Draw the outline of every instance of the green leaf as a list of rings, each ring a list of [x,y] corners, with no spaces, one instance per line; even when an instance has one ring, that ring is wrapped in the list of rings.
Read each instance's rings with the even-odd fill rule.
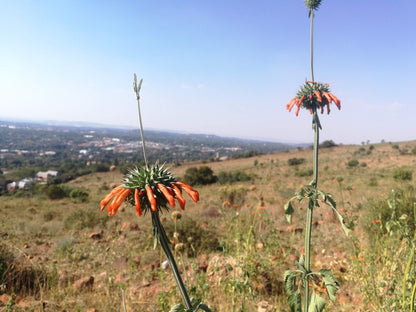
[[[335,301],[335,297],[336,293],[339,289],[339,284],[337,280],[330,270],[325,269],[321,269],[319,272],[323,280],[326,289],[330,300]]]
[[[345,221],[342,215],[341,214],[335,207],[331,206],[331,207],[335,213],[336,213],[341,224],[344,232],[348,237],[349,233],[351,230],[346,226]]]
[[[302,271],[304,274],[308,274],[307,273],[305,266],[305,260],[304,255],[301,255],[299,259],[299,261],[295,261],[295,263],[298,268],[298,270]]]
[[[284,286],[285,290],[288,295],[292,295],[296,290],[297,289],[296,282],[297,275],[296,271],[290,270],[288,270],[284,272]]]
[[[301,294],[299,288],[297,291],[288,297],[288,303],[292,312],[302,312]]]
[[[168,312],[186,312],[186,310],[184,306],[180,303],[179,303],[175,305],[170,309],[170,311]]]
[[[199,304],[196,310],[194,311],[198,311],[200,309],[204,311],[211,312],[212,312],[210,308],[204,304]]]
[[[284,207],[285,213],[286,218],[289,224],[291,224],[292,219],[292,215],[294,211],[291,201],[290,199],[285,205]]]
[[[327,197],[329,204],[332,208],[336,208],[336,202],[331,194],[327,194]]]
[[[328,302],[324,299],[318,295],[314,292],[313,293],[311,296],[308,312],[322,312],[325,308]]]

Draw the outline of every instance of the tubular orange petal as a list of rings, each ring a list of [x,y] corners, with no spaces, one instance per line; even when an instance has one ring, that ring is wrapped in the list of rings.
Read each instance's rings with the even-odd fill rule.
[[[322,92],[323,96],[327,99],[328,104],[332,102],[332,99],[327,92]]]
[[[340,105],[341,103],[341,102],[336,96],[331,93],[328,93],[330,97],[331,97],[338,108],[340,111],[341,107]]]
[[[300,104],[297,108],[296,112],[295,113],[296,116],[298,116],[300,109]]]
[[[116,186],[109,194],[108,193],[100,203],[100,208],[102,212],[104,209],[114,196],[121,190],[122,190],[121,186]]]
[[[319,102],[322,102],[322,99],[319,91],[315,90],[314,91],[314,92]]]
[[[287,105],[286,107],[288,110],[290,112],[295,104],[296,104],[297,97],[294,97]]]
[[[146,185],[146,191],[147,197],[150,203],[152,212],[157,210],[156,200],[154,196],[153,191],[149,185]]]
[[[122,189],[122,190],[118,192],[118,193],[114,198],[112,202],[108,207],[109,215],[115,215],[115,214],[120,206],[123,202],[126,197],[131,193],[131,190],[129,189]]]
[[[182,195],[180,190],[175,184],[171,184],[171,186],[179,203],[182,210],[186,209],[185,208],[185,204],[186,202]]]
[[[157,186],[158,188],[163,194],[171,206],[171,207],[175,208],[175,202],[174,198],[170,192],[168,190],[163,184],[158,183]]]
[[[299,108],[302,103],[304,99],[305,95],[304,95],[296,102],[298,103],[296,103]]]
[[[184,191],[188,193],[188,194],[193,200],[196,204],[199,200],[199,192],[187,184],[179,181],[175,183],[175,184],[181,187]]]
[[[321,114],[323,114],[324,110],[324,106],[321,106]]]
[[[328,103],[327,106],[327,113],[330,114],[330,107]]]
[[[140,203],[139,189],[136,188],[134,193],[135,207],[136,211],[136,215],[140,217],[142,215]]]

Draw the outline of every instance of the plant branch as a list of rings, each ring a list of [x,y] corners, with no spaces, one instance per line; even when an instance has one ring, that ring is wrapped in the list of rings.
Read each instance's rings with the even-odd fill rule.
[[[149,169],[146,155],[145,145],[145,142],[143,128],[141,115],[140,102],[140,91],[143,80],[142,78],[137,86],[137,77],[135,73],[134,76],[134,90],[136,94],[136,97],[138,105],[138,111],[140,127],[141,136],[142,142],[143,154],[146,168]]]
[[[151,211],[153,228],[155,226],[156,234],[168,261],[174,277],[181,294],[183,300],[187,309],[192,309],[192,304],[182,279],[175,260],[173,255],[171,251],[169,242],[162,224],[161,224],[158,212]]]

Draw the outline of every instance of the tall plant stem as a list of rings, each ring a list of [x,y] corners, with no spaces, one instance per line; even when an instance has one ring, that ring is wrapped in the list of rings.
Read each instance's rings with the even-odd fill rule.
[[[310,15],[311,21],[311,25],[310,42],[310,57],[311,75],[311,80],[315,82],[314,77],[313,58],[313,34],[314,16],[314,12],[315,11],[311,10],[311,17]]]
[[[140,91],[143,80],[142,78],[137,86],[137,77],[135,73],[134,75],[134,90],[136,94],[136,97],[138,105],[138,111],[140,127],[140,130],[142,142],[143,154],[144,159],[146,168],[149,169],[146,155],[145,142],[143,128],[142,120],[141,116],[140,99]]]
[[[313,211],[315,207],[315,204],[311,199],[308,206],[306,223],[305,242],[305,268],[307,273],[311,272],[310,271],[310,261],[311,239],[312,225]],[[319,130],[320,126],[319,119],[315,108],[313,111],[313,118],[314,140],[313,168],[313,179],[312,184],[314,188],[317,188],[318,178],[318,163],[319,141]],[[305,280],[304,295],[304,311],[307,312],[309,307],[309,284],[307,279]]]
[[[159,214],[156,210],[156,212],[151,211],[153,227],[154,229],[164,252],[166,256],[174,277],[181,294],[183,300],[187,309],[192,309],[192,304],[180,274],[175,260],[170,247],[169,241],[167,237],[163,226],[160,221]]]
[[[319,132],[320,124],[316,108],[313,108],[313,120],[312,125],[314,132],[314,142],[313,165],[313,183],[314,188],[317,188],[318,180],[318,162],[319,140]],[[312,221],[313,216],[314,204],[311,200],[309,203],[307,213],[306,225],[305,242],[305,266],[306,272],[310,273],[310,255],[311,243]],[[313,54],[313,31],[314,11],[315,10],[311,9],[310,14],[311,21],[310,34],[310,56],[311,76],[311,80],[314,81]],[[308,312],[309,306],[309,285],[308,280],[306,277],[304,288],[304,311]]]

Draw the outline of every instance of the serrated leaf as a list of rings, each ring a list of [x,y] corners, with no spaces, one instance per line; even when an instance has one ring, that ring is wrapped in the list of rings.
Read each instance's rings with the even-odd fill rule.
[[[291,312],[302,312],[301,294],[299,288],[298,290],[288,297],[288,303],[291,310]]]
[[[336,202],[331,194],[327,194],[327,197],[329,204],[332,208],[336,208]]]
[[[291,201],[290,199],[285,205],[284,207],[285,213],[286,218],[289,224],[291,224],[292,219],[292,215],[294,211]]]
[[[299,270],[306,274],[307,272],[305,266],[305,260],[304,255],[301,255],[299,259],[299,261],[295,261],[295,263],[298,269]]]
[[[330,270],[324,269],[322,269],[318,272],[321,276],[328,294],[330,300],[335,301],[335,297],[336,293],[339,289],[339,284],[337,280]]]
[[[296,284],[297,273],[295,271],[291,270],[288,270],[284,272],[284,287],[287,294],[288,295],[292,295],[296,290],[297,289]]]
[[[328,302],[324,299],[314,292],[311,296],[310,301],[308,312],[323,312]]]
[[[200,309],[207,312],[212,312],[211,310],[207,305],[203,304],[199,304],[196,311],[198,311]]]
[[[341,214],[335,207],[331,206],[331,207],[335,213],[336,213],[341,224],[343,230],[346,235],[348,236],[350,231],[352,231],[346,226],[345,221],[342,215]]]

